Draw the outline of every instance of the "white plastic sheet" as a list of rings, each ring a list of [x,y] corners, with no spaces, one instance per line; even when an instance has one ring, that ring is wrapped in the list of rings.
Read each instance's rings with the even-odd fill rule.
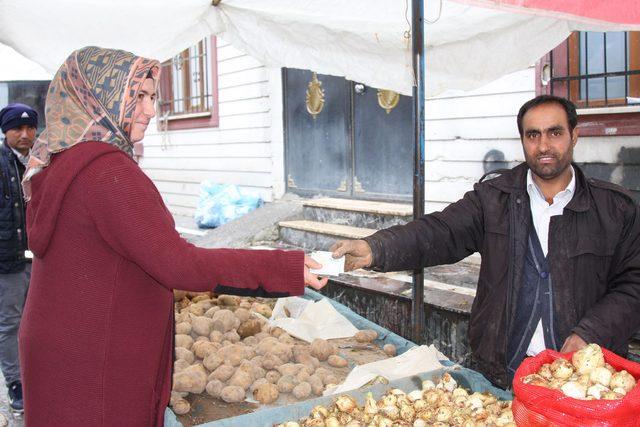
[[[341,76],[373,86],[410,94],[414,81],[411,70],[410,37],[410,0],[223,0],[216,8],[207,0],[0,0],[0,41],[54,72],[72,50],[88,45],[127,49],[138,54],[165,60],[209,34],[217,34],[268,66],[310,69],[320,73]],[[485,8],[444,0],[426,2],[426,30],[427,96],[434,96],[448,89],[473,89],[506,74],[529,66],[563,40],[572,30],[640,28],[640,23],[590,24],[571,15],[541,16],[528,9],[525,14],[515,13],[522,10],[510,3],[509,10]],[[501,2],[475,1],[497,7]]]
[[[449,360],[432,345],[428,346],[423,345],[411,348],[404,353],[395,357],[357,366],[351,371],[343,383],[333,388],[325,390],[324,395],[338,394],[357,389],[368,383],[378,377],[382,377],[389,381],[411,376],[424,372],[436,370],[444,367],[440,362],[440,360]]]
[[[337,311],[326,298],[316,302],[297,297],[279,298],[269,321],[269,325],[280,327],[292,336],[311,343],[315,338],[328,339],[345,338],[354,336],[358,331],[349,320]]]

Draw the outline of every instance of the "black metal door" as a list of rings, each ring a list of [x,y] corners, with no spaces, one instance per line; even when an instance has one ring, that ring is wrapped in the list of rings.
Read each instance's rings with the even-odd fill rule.
[[[349,154],[350,128],[349,122],[350,106],[348,94],[349,84],[342,78],[316,74],[310,71],[287,69],[284,75],[284,104],[286,147],[286,170],[288,190],[304,195],[323,194],[342,196],[349,195],[350,158]]]
[[[412,196],[414,143],[413,142],[413,103],[411,97],[401,96],[394,92],[384,91],[354,83],[353,98],[354,109],[353,180],[354,196],[359,198],[378,199],[410,200]]]
[[[338,77],[316,74],[310,71],[286,69],[283,76],[284,86],[284,102],[287,190],[306,196],[320,194],[341,197],[348,197],[377,200],[410,200],[412,192],[413,150],[412,103],[409,97],[394,98],[392,93],[384,92],[379,101],[378,90],[354,83]]]

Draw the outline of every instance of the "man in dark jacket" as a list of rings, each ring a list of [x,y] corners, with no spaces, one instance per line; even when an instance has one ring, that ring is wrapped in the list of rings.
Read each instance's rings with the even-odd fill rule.
[[[28,159],[29,153],[35,139],[38,118],[36,111],[26,105],[13,103],[0,110],[0,127],[5,136],[0,152],[0,177],[2,188],[0,199],[0,364],[8,389],[9,402],[12,409],[19,412],[23,410],[22,386],[21,386],[17,336],[31,273],[31,261],[24,256],[27,249],[27,240],[25,222],[25,205],[22,192],[21,182]]]
[[[495,383],[505,387],[509,386],[515,370],[527,355],[534,355],[547,348],[568,352],[577,350],[589,343],[596,343],[623,356],[627,354],[629,339],[640,326],[640,218],[637,204],[623,188],[610,183],[585,177],[579,167],[571,162],[578,137],[576,107],[566,99],[550,96],[539,96],[523,105],[518,115],[518,125],[526,161],[513,169],[498,171],[481,180],[460,200],[450,205],[441,212],[432,213],[406,225],[382,230],[363,240],[337,242],[333,249],[335,258],[346,254],[346,270],[368,267],[385,271],[406,270],[456,262],[475,252],[481,253],[482,263],[469,325],[469,339],[474,358],[481,372]]]

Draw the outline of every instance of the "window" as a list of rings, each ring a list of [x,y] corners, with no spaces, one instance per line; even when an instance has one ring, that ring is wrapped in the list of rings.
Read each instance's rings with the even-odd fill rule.
[[[543,58],[537,66],[538,75],[537,92],[552,94],[568,98],[575,103],[579,110],[581,129],[581,134],[586,136],[597,135],[640,135],[640,32],[574,32],[560,45]]]
[[[170,130],[218,126],[217,71],[216,44],[215,36],[204,39],[193,46],[181,52],[169,60],[162,63],[159,103],[159,125]]]

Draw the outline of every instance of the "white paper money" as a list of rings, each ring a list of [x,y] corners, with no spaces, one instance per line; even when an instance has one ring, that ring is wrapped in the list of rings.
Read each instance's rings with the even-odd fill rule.
[[[316,251],[308,255],[323,266],[319,269],[311,269],[310,271],[315,274],[322,276],[337,276],[340,274],[344,273],[345,256],[337,259],[332,258],[332,252],[324,251]]]

